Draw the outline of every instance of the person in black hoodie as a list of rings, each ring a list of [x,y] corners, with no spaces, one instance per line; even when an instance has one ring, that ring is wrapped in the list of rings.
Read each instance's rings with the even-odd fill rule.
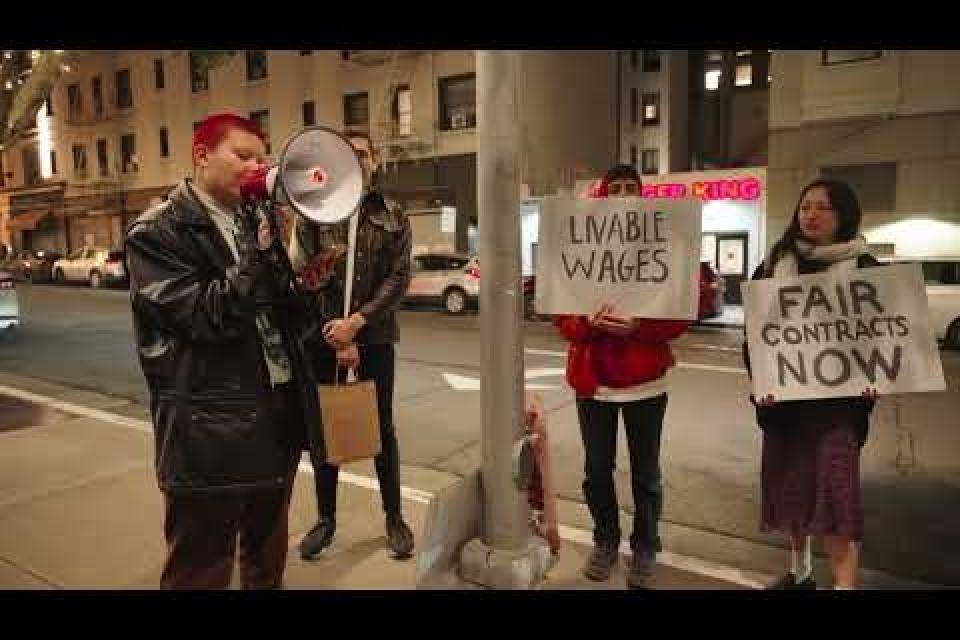
[[[769,588],[773,589],[816,589],[811,566],[810,540],[812,535],[823,536],[836,589],[855,589],[863,527],[860,481],[860,455],[868,433],[869,416],[876,401],[876,390],[868,388],[858,397],[816,399],[777,402],[775,397],[749,398],[756,408],[758,424],[763,431],[761,484],[762,496],[762,530],[787,532],[791,538],[791,570]],[[805,187],[788,228],[751,279],[784,278],[830,270],[841,271],[875,266],[879,263],[866,252],[866,239],[859,234],[861,208],[854,191],[845,183],[832,180],[818,180]],[[744,343],[744,359],[750,371],[749,351]]]

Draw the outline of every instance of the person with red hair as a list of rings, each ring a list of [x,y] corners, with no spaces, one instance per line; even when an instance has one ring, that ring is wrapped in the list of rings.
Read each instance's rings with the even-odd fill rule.
[[[603,581],[609,578],[619,556],[620,537],[619,510],[613,478],[619,415],[623,415],[629,452],[631,481],[635,506],[630,546],[633,553],[627,575],[627,585],[632,588],[648,587],[656,564],[656,553],[662,549],[658,529],[663,497],[660,466],[660,445],[663,420],[667,404],[667,376],[674,362],[669,343],[688,329],[690,321],[619,317],[614,306],[603,304],[590,316],[557,315],[553,322],[569,343],[565,378],[575,392],[580,427],[585,453],[584,495],[594,523],[594,548],[583,571],[590,580]],[[641,184],[633,166],[619,165],[609,170],[600,183],[592,186],[588,197],[639,197]]]
[[[307,421],[319,419],[315,384],[301,345],[309,314],[294,315],[286,310],[292,297],[291,277],[278,267],[268,224],[241,207],[245,199],[263,196],[265,137],[251,120],[227,112],[207,117],[195,130],[193,144],[194,179],[182,179],[163,202],[145,211],[127,230],[125,248],[137,350],[148,388],[155,435],[155,462],[158,484],[164,496],[167,553],[160,580],[162,588],[228,588],[238,548],[243,588],[281,588],[288,545],[288,513],[292,486],[301,448],[305,446]]]

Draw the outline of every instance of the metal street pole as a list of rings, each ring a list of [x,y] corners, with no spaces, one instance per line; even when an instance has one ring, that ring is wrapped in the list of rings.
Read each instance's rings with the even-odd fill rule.
[[[531,588],[541,581],[551,554],[541,539],[531,535],[526,494],[518,488],[514,476],[515,449],[524,438],[523,419],[522,303],[520,256],[520,220],[521,180],[520,171],[521,121],[517,96],[521,53],[503,51],[479,51],[477,57],[479,255],[483,278],[480,294],[482,421],[483,536],[466,544],[461,555],[461,576],[469,581],[496,588]]]

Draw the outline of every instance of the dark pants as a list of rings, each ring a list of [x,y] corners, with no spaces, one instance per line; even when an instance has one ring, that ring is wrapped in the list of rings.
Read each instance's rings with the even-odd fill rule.
[[[161,589],[227,589],[230,583],[236,555],[239,563],[242,587],[246,589],[269,589],[282,588],[288,544],[288,513],[298,454],[296,446],[291,446],[289,482],[283,487],[243,490],[222,490],[211,492],[166,492],[164,532],[167,544],[167,555],[161,577]],[[275,417],[291,425],[291,429],[302,429],[302,418],[295,391],[287,386],[266,396],[264,400]]]
[[[381,453],[375,457],[375,468],[378,476],[383,507],[386,514],[401,514],[401,501],[398,446],[393,419],[393,397],[395,366],[395,350],[392,344],[373,345],[359,345],[360,362],[357,372],[358,380],[374,380],[376,388],[381,442]],[[315,472],[316,491],[318,504],[318,512],[321,517],[335,518],[339,467],[328,464],[316,458],[315,452],[311,451],[311,459]],[[317,379],[325,383],[332,382],[335,365],[331,362],[318,364]]]
[[[656,397],[627,403],[602,402],[591,399],[578,399],[577,403],[581,432],[585,453],[585,479],[583,483],[584,495],[595,525],[594,540],[597,545],[619,546],[621,537],[618,503],[614,483],[614,475],[619,412],[623,413],[629,453],[632,490],[635,504],[633,530],[630,540],[631,549],[635,551],[661,551],[661,543],[658,533],[658,524],[662,510],[662,487],[659,460],[662,425],[667,403],[666,393]]]

